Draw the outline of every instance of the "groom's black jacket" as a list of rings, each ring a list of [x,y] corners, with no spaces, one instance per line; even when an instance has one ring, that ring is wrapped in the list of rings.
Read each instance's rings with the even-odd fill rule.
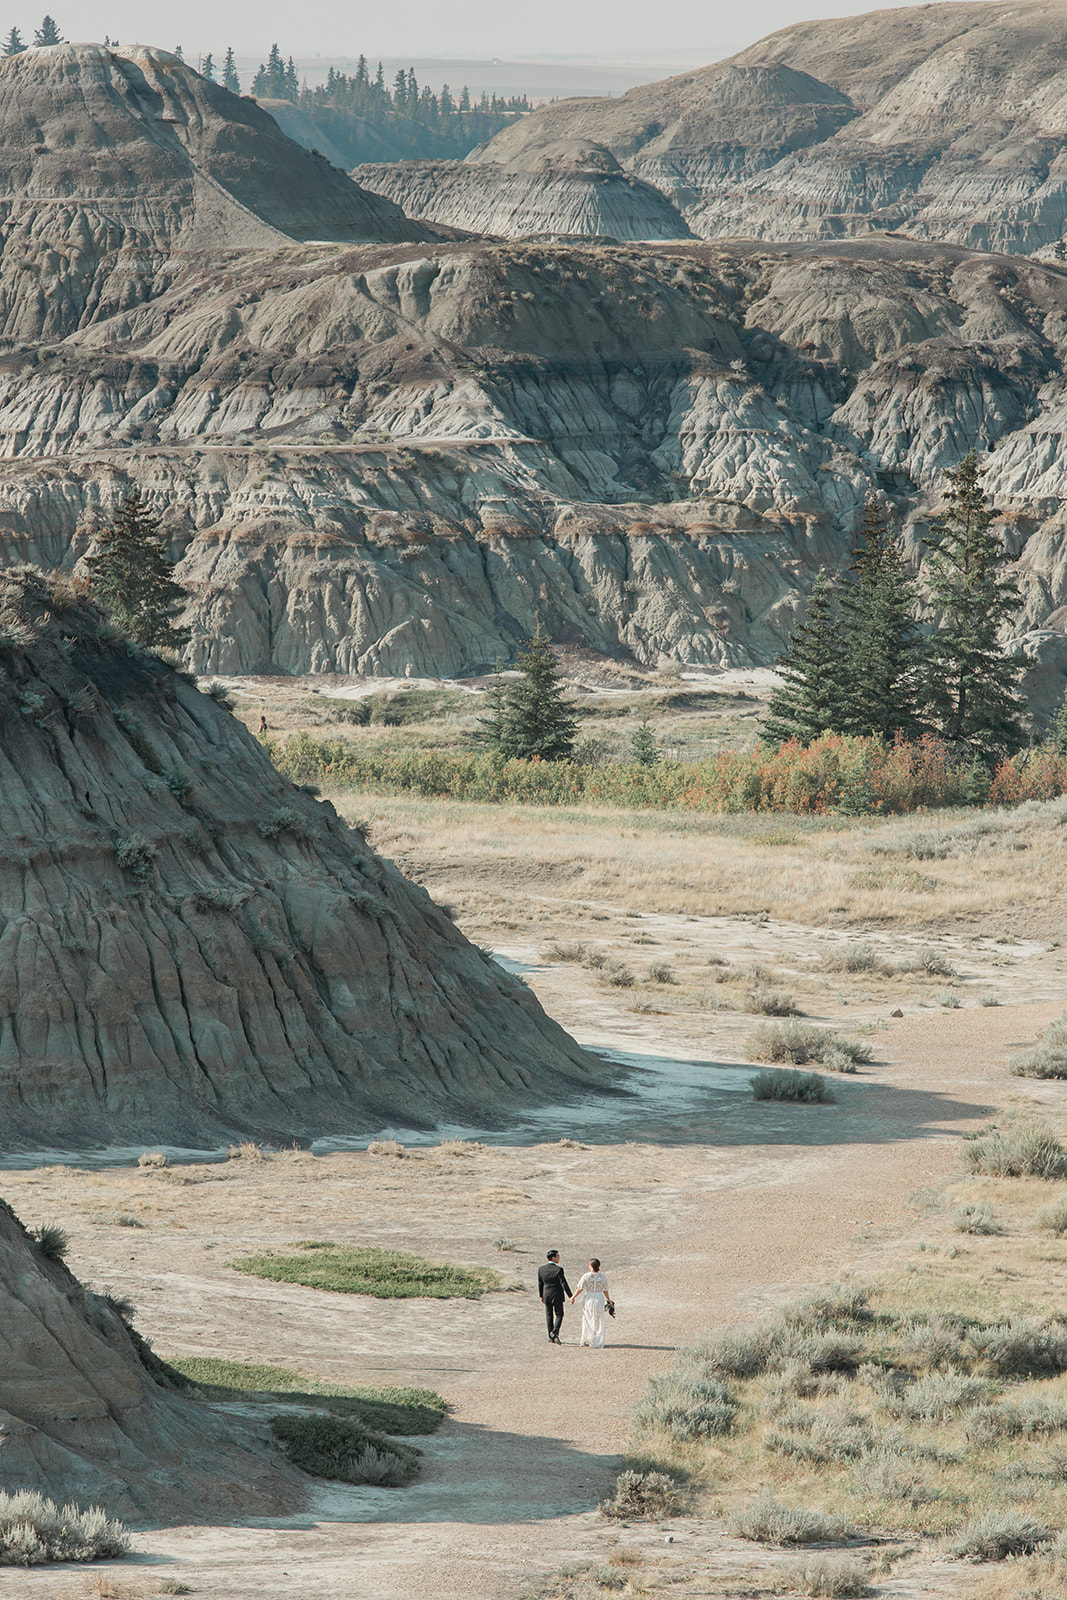
[[[541,1266],[538,1273],[539,1287],[539,1295],[542,1300],[560,1298],[564,1295],[570,1296],[571,1291],[562,1266],[557,1262],[548,1261]]]

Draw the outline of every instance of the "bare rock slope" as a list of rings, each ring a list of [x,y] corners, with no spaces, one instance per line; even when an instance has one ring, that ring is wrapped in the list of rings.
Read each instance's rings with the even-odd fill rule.
[[[606,148],[580,140],[559,143],[525,153],[507,165],[494,166],[463,161],[410,161],[358,166],[351,175],[361,187],[391,199],[409,215],[473,232],[511,238],[548,235],[607,236],[620,241],[681,239],[693,236],[679,211],[658,189],[626,172]]]
[[[5,1149],[159,1141],[200,1147],[240,1130],[272,1137],[374,1129],[385,1123],[425,1126],[444,1114],[485,1121],[507,1105],[564,1094],[598,1082],[602,1068],[546,1017],[530,993],[463,938],[424,892],[375,855],[332,811],[282,780],[259,745],[220,706],[156,659],[131,652],[75,593],[28,570],[0,574],[0,1121]]]
[[[105,1297],[86,1292],[59,1259],[47,1259],[5,1203],[0,1202],[0,1482],[5,1490],[36,1489],[61,1502],[103,1505],[109,1515],[150,1522],[299,1512],[306,1503],[307,1480],[284,1463],[256,1428],[221,1418],[211,1407],[161,1387],[146,1367],[121,1316]]]
[[[706,237],[745,236],[779,240],[844,236],[889,229],[979,248],[1028,254],[1058,244],[1067,228],[1067,7],[1062,0],[933,4],[797,24],[703,70],[632,90],[618,99],[556,103],[502,131],[478,157],[484,162],[506,164],[562,139],[588,138],[606,145],[628,171],[656,185],[682,208],[694,232]]]

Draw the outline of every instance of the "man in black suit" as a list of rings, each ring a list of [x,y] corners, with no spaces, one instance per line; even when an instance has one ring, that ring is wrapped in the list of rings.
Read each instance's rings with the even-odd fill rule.
[[[549,1341],[557,1344],[561,1343],[559,1335],[564,1313],[565,1298],[572,1293],[560,1262],[558,1249],[547,1252],[547,1260],[538,1271],[539,1295],[544,1305]]]

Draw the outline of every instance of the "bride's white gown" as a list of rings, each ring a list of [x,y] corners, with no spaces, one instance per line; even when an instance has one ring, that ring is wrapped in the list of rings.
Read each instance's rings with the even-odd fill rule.
[[[582,1322],[580,1344],[594,1348],[604,1348],[606,1327],[605,1316],[605,1305],[610,1293],[606,1276],[601,1272],[587,1271],[576,1286],[575,1295],[582,1295]]]

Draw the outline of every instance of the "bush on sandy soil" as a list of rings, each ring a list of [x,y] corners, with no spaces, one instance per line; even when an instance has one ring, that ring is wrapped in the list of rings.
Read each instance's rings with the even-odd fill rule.
[[[613,958],[608,958],[600,969],[601,976],[607,984],[617,987],[632,987],[635,982],[634,974],[625,964]]]
[[[159,1150],[142,1152],[138,1159],[138,1167],[143,1168],[165,1168],[169,1166],[169,1159],[165,1152]]]
[[[1052,1376],[1067,1370],[1067,1325],[1061,1322],[1046,1323],[1029,1319],[1019,1319],[997,1326],[975,1328],[969,1332],[968,1341],[982,1370],[1004,1376]]]
[[[817,1103],[835,1103],[836,1097],[824,1077],[814,1073],[806,1073],[791,1069],[775,1069],[758,1073],[749,1080],[754,1099],[761,1101],[773,1101],[810,1104]]]
[[[243,1141],[227,1148],[227,1158],[231,1160],[241,1160],[258,1163],[269,1160],[271,1152],[267,1148],[253,1141]]]
[[[710,1335],[680,1352],[679,1361],[703,1373],[724,1378],[746,1378],[762,1374],[780,1351],[784,1329],[774,1324],[763,1322],[752,1328],[727,1329]]]
[[[1046,1436],[1063,1431],[1067,1426],[1067,1405],[1047,1400],[1040,1396],[1025,1396],[1017,1401],[1010,1401],[976,1408],[965,1417],[965,1427],[968,1439],[978,1444],[989,1445],[1009,1438]]]
[[[747,1048],[750,1060],[773,1063],[788,1062],[798,1066],[813,1062],[822,1062],[831,1052],[838,1051],[847,1055],[853,1062],[869,1061],[872,1054],[870,1046],[844,1039],[834,1030],[797,1022],[762,1024],[749,1039]]]
[[[953,1218],[953,1229],[959,1233],[980,1236],[998,1235],[1002,1230],[996,1219],[992,1206],[987,1203],[964,1204],[956,1212]]]
[[[783,1318],[788,1325],[820,1330],[870,1324],[874,1318],[870,1303],[871,1295],[869,1288],[859,1285],[835,1283],[822,1290],[817,1290],[803,1296],[785,1308]]]
[[[1067,1017],[1062,1017],[1043,1031],[1036,1046],[1018,1054],[1009,1061],[1008,1070],[1012,1075],[1038,1079],[1067,1079]]]
[[[367,1154],[376,1157],[386,1157],[400,1159],[406,1158],[408,1152],[400,1142],[394,1139],[371,1141],[367,1147]]]
[[[992,1124],[974,1135],[964,1136],[961,1153],[965,1170],[977,1175],[1004,1177],[1037,1177],[1053,1180],[1067,1173],[1067,1154],[1049,1127],[1037,1120],[1021,1119],[1007,1119],[1001,1124]]]
[[[862,1600],[876,1592],[870,1585],[867,1566],[857,1558],[814,1555],[786,1565],[782,1570],[784,1579],[795,1593],[821,1600]]]
[[[865,942],[850,942],[839,949],[828,953],[824,956],[821,964],[824,970],[852,974],[866,973],[875,974],[885,974],[892,970],[870,944]]]
[[[1067,1196],[1064,1196],[1039,1212],[1037,1218],[1038,1225],[1043,1229],[1055,1235],[1060,1236],[1067,1232]]]
[[[931,1318],[927,1321],[914,1321],[903,1325],[900,1337],[901,1352],[922,1368],[936,1369],[961,1363],[964,1358],[964,1334],[960,1325],[937,1318]]]
[[[270,1419],[271,1429],[291,1463],[306,1473],[345,1482],[393,1487],[409,1483],[418,1473],[421,1451],[374,1432],[355,1421],[324,1413],[278,1415]]]
[[[764,1543],[783,1544],[803,1544],[818,1543],[843,1537],[846,1532],[839,1518],[814,1510],[789,1508],[778,1503],[765,1489],[749,1506],[735,1515],[728,1523],[728,1530],[733,1536]]]
[[[41,1254],[48,1259],[57,1260],[65,1257],[70,1245],[70,1238],[66,1231],[59,1224],[49,1223],[33,1228],[31,1234]]]
[[[761,988],[748,991],[744,1000],[744,1010],[751,1014],[779,1017],[788,1017],[796,1014],[796,1008],[793,996],[783,991]]]
[[[996,1392],[994,1386],[983,1379],[956,1373],[934,1372],[921,1377],[903,1392],[895,1402],[888,1402],[890,1410],[915,1420],[944,1422],[990,1399]]]
[[[728,1433],[732,1427],[738,1410],[737,1402],[721,1382],[689,1372],[677,1371],[650,1378],[645,1394],[633,1411],[634,1424],[639,1433],[647,1434],[659,1432],[678,1440],[689,1440]]]
[[[587,945],[579,942],[572,942],[550,941],[542,951],[542,959],[549,961],[585,963],[588,953]]]
[[[897,974],[904,975],[912,973],[951,979],[959,976],[957,970],[943,953],[933,948],[925,948],[915,955],[893,963],[892,971]]]
[[[384,1298],[427,1297],[431,1298],[476,1297],[501,1286],[500,1274],[488,1269],[433,1262],[402,1252],[369,1247],[344,1246],[325,1241],[307,1241],[291,1247],[301,1254],[287,1255],[260,1254],[242,1258],[230,1264],[235,1270],[273,1281],[295,1283],[319,1289]]]
[[[1031,1553],[1050,1541],[1051,1533],[1047,1526],[1020,1513],[1008,1511],[991,1511],[968,1523],[948,1544],[948,1553],[957,1559],[976,1562],[999,1561],[1012,1557]]]
[[[662,984],[672,985],[677,983],[677,979],[669,965],[663,962],[654,962],[649,965],[647,972],[648,977],[651,981]]]
[[[625,1519],[639,1517],[657,1518],[675,1514],[680,1510],[681,1498],[678,1485],[665,1473],[653,1471],[645,1472],[626,1470],[618,1476],[612,1495],[600,1503],[599,1508],[602,1515],[610,1519]]]
[[[81,1508],[70,1503],[61,1508],[53,1501],[34,1491],[0,1492],[0,1565],[31,1566],[53,1561],[87,1561],[117,1558],[127,1553],[130,1543],[128,1534],[120,1521],[110,1520],[100,1507]]]

